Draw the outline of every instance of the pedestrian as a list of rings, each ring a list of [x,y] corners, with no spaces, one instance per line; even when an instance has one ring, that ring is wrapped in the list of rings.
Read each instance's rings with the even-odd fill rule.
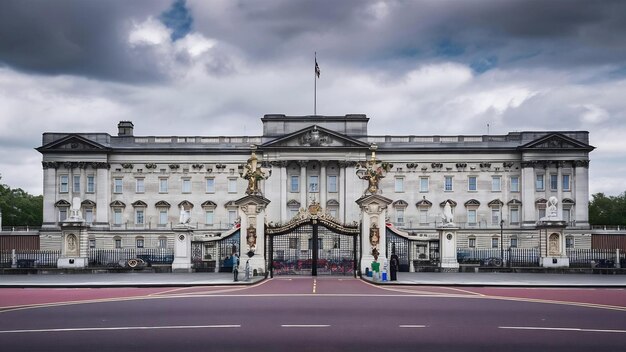
[[[234,281],[237,282],[238,280],[238,268],[240,263],[239,258],[236,253],[233,253],[232,257],[233,263],[233,267]]]
[[[391,256],[390,265],[390,281],[397,281],[397,273],[399,270],[399,258],[394,252]]]

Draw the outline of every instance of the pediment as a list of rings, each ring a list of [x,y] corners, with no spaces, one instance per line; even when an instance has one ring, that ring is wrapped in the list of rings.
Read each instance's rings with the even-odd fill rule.
[[[268,142],[260,146],[264,149],[271,148],[330,148],[370,148],[369,144],[325,128],[315,125],[300,130],[283,136]]]
[[[84,152],[99,152],[106,151],[110,149],[98,143],[88,139],[76,134],[70,134],[70,135],[40,147],[36,149],[41,152],[61,151]]]
[[[594,149],[594,147],[569,137],[563,134],[559,133],[552,133],[528,143],[520,147],[520,149],[525,150],[551,150],[549,151],[558,150],[581,150],[590,151]]]
[[[169,208],[172,206],[167,201],[161,200],[155,203],[155,207],[159,207],[164,208],[162,207]]]
[[[474,199],[467,200],[464,204],[465,207],[472,206],[480,206],[480,202],[478,200]]]

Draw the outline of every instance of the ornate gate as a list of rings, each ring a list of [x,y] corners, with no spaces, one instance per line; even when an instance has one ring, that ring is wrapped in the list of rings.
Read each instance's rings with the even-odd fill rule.
[[[386,253],[388,259],[394,253],[397,255],[400,262],[400,272],[407,272],[411,271],[411,264],[413,264],[413,270],[417,272],[420,271],[434,271],[439,265],[440,260],[439,245],[439,241],[431,236],[420,234],[420,239],[412,239],[401,236],[388,228],[386,230]]]
[[[271,226],[266,227],[267,252],[266,256],[271,275],[356,275],[358,264],[360,241],[358,224],[346,225],[341,224],[329,215],[321,212],[318,204],[312,204],[307,212],[303,210],[285,225]]]
[[[239,229],[226,237],[218,240],[198,242],[192,242],[191,258],[193,267],[196,272],[232,272],[233,263],[231,258],[233,253],[237,253],[240,257],[240,231]]]

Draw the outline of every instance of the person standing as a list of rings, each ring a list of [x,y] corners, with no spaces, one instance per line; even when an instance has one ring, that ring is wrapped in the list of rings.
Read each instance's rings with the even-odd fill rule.
[[[397,273],[399,270],[399,258],[394,252],[391,256],[390,261],[390,281],[397,281]]]
[[[234,281],[237,282],[238,280],[238,268],[240,263],[239,258],[236,253],[233,253],[232,257],[233,263],[233,267]]]

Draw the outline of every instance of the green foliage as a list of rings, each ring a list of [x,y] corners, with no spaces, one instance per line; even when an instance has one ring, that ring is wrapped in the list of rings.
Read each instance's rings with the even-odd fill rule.
[[[607,196],[602,193],[597,193],[592,195],[592,199],[589,205],[589,222],[593,225],[626,225],[626,191],[618,196]]]
[[[15,189],[11,189],[8,185],[0,184],[0,209],[2,213],[2,226],[41,226],[43,221],[43,195],[35,196],[31,195],[19,188]]]

